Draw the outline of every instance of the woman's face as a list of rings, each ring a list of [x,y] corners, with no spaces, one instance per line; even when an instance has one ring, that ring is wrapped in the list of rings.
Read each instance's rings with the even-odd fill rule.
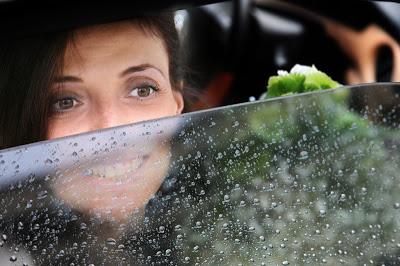
[[[55,97],[52,103],[53,114],[49,122],[48,135],[49,139],[151,119],[180,114],[183,108],[183,99],[180,93],[172,89],[169,77],[169,59],[162,40],[129,21],[121,22],[84,28],[76,32],[66,51],[62,74],[56,80],[52,89]],[[141,209],[160,187],[168,170],[169,162],[169,146],[159,141],[146,144],[146,151],[140,152],[131,151],[110,155],[102,160],[84,162],[61,173],[61,177],[54,181],[53,188],[57,196],[73,208],[82,212],[123,221],[135,210]]]
[[[169,74],[169,61],[167,52],[162,40],[150,32],[144,32],[142,28],[129,21],[115,23],[93,26],[76,31],[72,40],[67,47],[61,76],[57,77],[52,89],[55,96],[52,102],[52,115],[50,119],[47,137],[51,139],[64,136],[146,120],[179,114],[183,108],[182,94],[172,89]]]

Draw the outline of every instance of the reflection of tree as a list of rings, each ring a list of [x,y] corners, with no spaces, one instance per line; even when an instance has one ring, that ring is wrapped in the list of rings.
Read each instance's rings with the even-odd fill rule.
[[[400,249],[399,220],[400,211],[395,203],[400,202],[399,171],[400,160],[397,150],[399,134],[391,129],[374,125],[358,114],[351,112],[346,105],[349,90],[339,90],[334,93],[296,97],[253,107],[249,106],[226,111],[224,119],[216,122],[218,130],[207,129],[207,134],[203,136],[201,128],[206,122],[197,127],[196,134],[205,140],[212,136],[214,145],[208,145],[207,158],[203,160],[212,166],[204,178],[212,183],[206,194],[190,201],[189,215],[181,224],[180,234],[186,236],[181,242],[182,255],[192,262],[233,265],[240,263],[247,264],[292,262],[296,264],[317,263],[325,262],[332,265],[343,262],[351,265],[374,262],[383,257],[391,258]]]

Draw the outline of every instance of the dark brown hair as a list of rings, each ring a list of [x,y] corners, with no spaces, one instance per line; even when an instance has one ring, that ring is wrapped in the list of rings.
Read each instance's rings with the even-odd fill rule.
[[[62,62],[67,44],[70,40],[73,30],[68,31],[49,33],[28,37],[3,40],[0,44],[0,149],[31,143],[45,139],[50,115],[50,107],[51,97],[49,88],[55,75],[59,73],[62,68]],[[175,89],[181,89],[181,83],[183,76],[180,57],[178,32],[175,27],[173,12],[132,18],[133,22],[138,24],[142,29],[150,32],[163,40],[169,57],[169,65],[171,85]]]

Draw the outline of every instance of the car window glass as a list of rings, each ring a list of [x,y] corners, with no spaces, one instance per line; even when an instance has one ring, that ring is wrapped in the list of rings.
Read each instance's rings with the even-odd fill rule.
[[[98,131],[4,150],[0,155],[0,184],[1,190],[0,221],[1,240],[0,250],[2,264],[14,263],[34,265],[51,264],[77,265],[124,264],[150,264],[287,265],[324,263],[331,264],[397,264],[400,247],[399,218],[400,212],[399,139],[399,86],[395,84],[372,84],[356,87],[347,87],[321,92],[242,104]],[[376,92],[386,96],[387,102],[379,101]]]

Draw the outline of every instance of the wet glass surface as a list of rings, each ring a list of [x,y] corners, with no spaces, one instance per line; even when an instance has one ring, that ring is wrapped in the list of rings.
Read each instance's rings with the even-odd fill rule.
[[[115,128],[0,151],[0,234],[0,265],[35,265],[61,264],[66,265],[135,265],[139,264],[240,265],[302,265],[306,264],[393,265],[400,263],[400,116],[399,84],[367,85],[249,103]]]

